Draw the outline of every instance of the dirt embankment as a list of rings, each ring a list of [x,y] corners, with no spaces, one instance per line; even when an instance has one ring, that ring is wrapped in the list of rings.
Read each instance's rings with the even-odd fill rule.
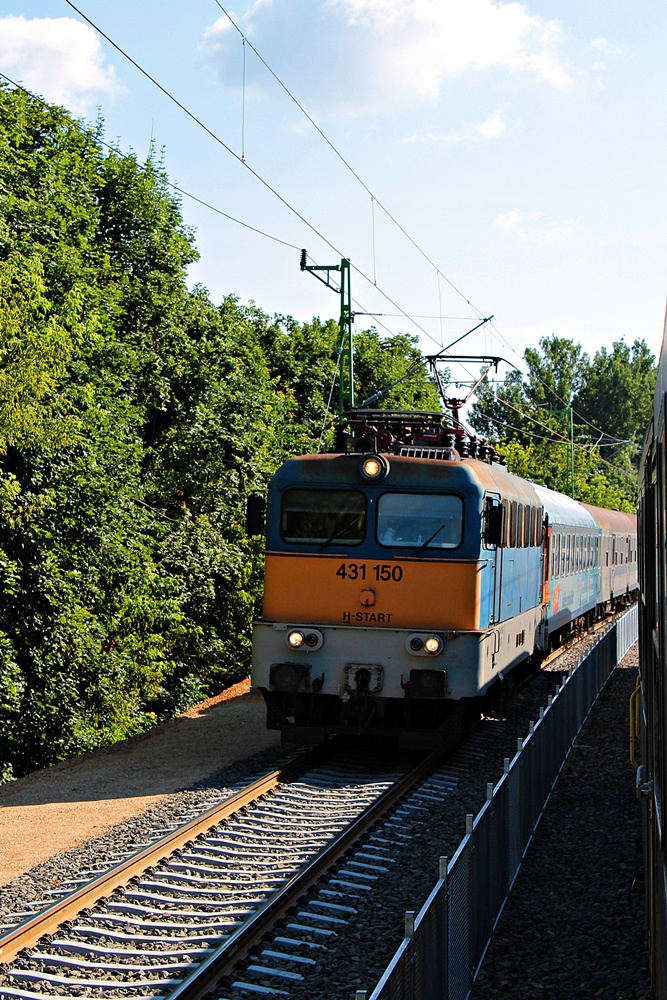
[[[260,694],[250,693],[250,681],[244,681],[144,734],[99,751],[86,754],[33,773],[0,788],[0,885],[4,885],[43,861],[104,833],[116,824],[142,812],[178,790],[187,787],[224,766],[246,758],[281,741],[279,733],[265,730],[265,707]]]

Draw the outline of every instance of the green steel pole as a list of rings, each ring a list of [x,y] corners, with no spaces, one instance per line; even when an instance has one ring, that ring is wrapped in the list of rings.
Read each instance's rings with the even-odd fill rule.
[[[340,315],[339,379],[339,421],[343,423],[344,413],[355,406],[352,323],[353,319],[351,297],[350,261],[342,258],[340,267],[341,275],[341,281],[340,294],[341,298]]]
[[[571,478],[571,495],[574,500],[575,493],[574,462],[574,451],[573,428],[573,411],[570,405],[569,410],[570,436],[570,442],[571,460],[570,464]]]
[[[307,271],[332,290],[340,291],[339,354],[339,424],[343,425],[345,412],[355,407],[353,344],[352,324],[354,319],[351,294],[351,269],[349,259],[341,259],[340,265],[320,265],[307,263],[307,251],[302,249],[300,259],[301,271]],[[331,272],[340,272],[340,288],[337,283],[331,280]]]

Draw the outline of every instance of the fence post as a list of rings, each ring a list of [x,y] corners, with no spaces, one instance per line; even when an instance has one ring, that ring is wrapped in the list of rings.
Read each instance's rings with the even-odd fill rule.
[[[449,897],[448,864],[449,860],[447,856],[441,856],[439,860],[439,876],[443,883],[443,891],[442,896],[443,900],[442,925],[442,953],[443,961],[441,965],[441,969],[442,973],[441,978],[441,996],[442,1000],[448,1000],[449,996],[449,964],[450,960],[449,949]]]
[[[410,940],[410,1000],[415,1000],[415,939],[414,937],[415,911],[405,911],[405,938]]]

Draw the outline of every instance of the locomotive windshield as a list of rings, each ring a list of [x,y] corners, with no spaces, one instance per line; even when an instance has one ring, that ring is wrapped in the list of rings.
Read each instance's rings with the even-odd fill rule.
[[[281,533],[283,540],[290,542],[315,543],[326,543],[339,540],[348,544],[358,544],[364,539],[366,519],[366,498],[362,492],[349,490],[336,490],[290,489],[283,494],[281,516]]]
[[[451,495],[385,493],[379,500],[377,532],[380,544],[393,547],[446,548],[455,548],[461,543],[462,535],[463,509],[462,499]]]

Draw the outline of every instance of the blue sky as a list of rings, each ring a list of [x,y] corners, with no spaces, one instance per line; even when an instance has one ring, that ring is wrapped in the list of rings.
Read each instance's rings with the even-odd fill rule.
[[[152,140],[163,152],[170,178],[200,199],[288,243],[305,248],[318,263],[336,263],[343,253],[378,286],[353,273],[353,294],[365,311],[397,313],[381,290],[417,321],[385,314],[377,320],[390,330],[418,333],[423,351],[431,352],[472,327],[477,310],[493,317],[497,333],[476,334],[460,345],[468,351],[502,353],[511,361],[550,332],[577,340],[589,353],[620,338],[645,337],[654,352],[659,350],[666,295],[665,95],[667,91],[664,48],[667,7],[654,1],[587,0],[523,3],[473,0],[236,0],[227,8],[242,31],[375,195],[374,209],[368,194],[246,46],[245,160],[337,249],[333,251],[233,157],[192,122],[61,0],[5,0],[0,11],[0,71],[91,120],[100,107],[107,139],[145,158]],[[215,1],[177,2],[80,0],[77,6],[241,156],[243,41]],[[201,257],[189,277],[206,285],[216,302],[230,292],[265,309],[298,317],[337,315],[337,299],[298,267],[299,252],[250,232],[183,198],[183,217],[195,228]],[[429,263],[386,216],[377,201],[387,208],[435,265]]]

